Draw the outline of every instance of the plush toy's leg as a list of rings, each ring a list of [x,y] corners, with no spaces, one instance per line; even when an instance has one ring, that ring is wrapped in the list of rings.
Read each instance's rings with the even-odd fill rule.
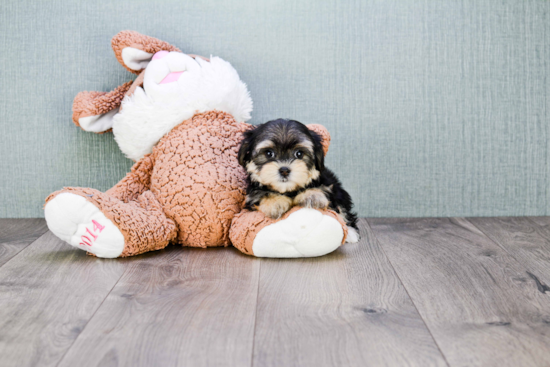
[[[97,190],[84,188],[67,188],[51,195],[47,198],[45,208],[45,216],[49,229],[57,236],[71,245],[84,250],[99,257],[110,258],[130,256],[164,248],[177,234],[175,223],[165,215],[158,201],[150,191],[145,191],[133,201],[125,203]]]
[[[236,215],[233,220],[230,232],[230,238],[234,246],[246,254],[261,257],[288,258],[321,256],[336,250],[345,240],[348,232],[348,228],[340,217],[334,211],[321,211],[313,209],[294,207],[280,219],[275,220],[265,217],[260,211],[244,211]]]

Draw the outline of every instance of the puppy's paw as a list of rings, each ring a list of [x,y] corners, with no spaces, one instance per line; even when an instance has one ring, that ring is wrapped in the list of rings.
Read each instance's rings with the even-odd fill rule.
[[[318,209],[328,209],[329,201],[324,192],[320,189],[309,189],[297,195],[294,199],[294,204],[302,207]]]
[[[355,228],[347,226],[348,232],[348,234],[345,242],[348,243],[356,243],[360,240],[360,236],[358,232]]]
[[[273,219],[278,219],[292,207],[292,199],[286,196],[282,195],[269,195],[261,200],[260,204],[256,208],[267,216]]]

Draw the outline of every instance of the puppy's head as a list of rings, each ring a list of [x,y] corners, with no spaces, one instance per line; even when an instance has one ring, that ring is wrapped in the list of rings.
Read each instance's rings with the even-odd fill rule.
[[[293,120],[278,119],[257,126],[253,129],[246,132],[238,155],[239,163],[245,168],[253,182],[259,183],[275,191],[282,193],[293,191],[306,186],[313,180],[317,179],[324,168],[324,154],[321,137],[301,123]]]

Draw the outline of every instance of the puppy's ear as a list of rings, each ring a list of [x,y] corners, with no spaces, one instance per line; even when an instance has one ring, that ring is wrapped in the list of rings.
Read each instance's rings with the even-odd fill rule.
[[[324,170],[325,166],[324,165],[324,161],[325,153],[323,143],[323,137],[316,132],[310,129],[310,133],[313,139],[313,148],[316,168],[320,171]]]
[[[325,156],[328,152],[331,139],[330,133],[328,131],[324,126],[317,124],[311,124],[306,126],[310,131],[314,132],[321,137],[323,148],[323,149]]]
[[[250,150],[254,144],[255,136],[255,132],[254,134],[255,127],[251,128],[243,133],[243,138],[238,154],[238,161],[241,166],[245,167],[250,160],[250,154],[251,154]]]

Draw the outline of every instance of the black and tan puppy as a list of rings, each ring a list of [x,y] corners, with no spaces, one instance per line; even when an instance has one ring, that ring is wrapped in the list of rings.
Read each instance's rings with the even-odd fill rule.
[[[347,242],[357,242],[359,238],[357,230],[357,216],[352,211],[353,204],[350,196],[344,189],[335,174],[324,166],[324,154],[320,136],[298,121],[282,119],[265,122],[246,132],[238,154],[239,163],[245,168],[249,176],[246,201],[246,209],[262,211],[267,216],[277,219],[294,206],[321,209],[332,209],[340,215],[349,227]]]

